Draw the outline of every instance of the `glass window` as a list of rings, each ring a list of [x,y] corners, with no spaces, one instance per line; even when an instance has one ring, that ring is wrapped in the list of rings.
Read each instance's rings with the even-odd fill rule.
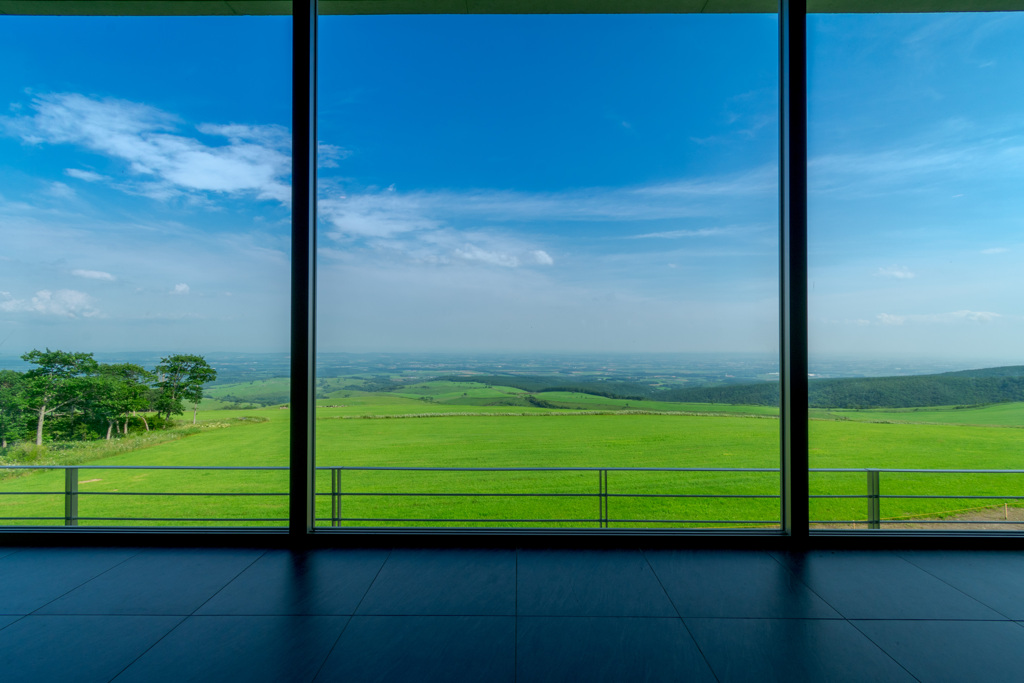
[[[646,527],[774,527],[779,520],[777,195],[778,151],[777,18],[773,15],[451,16],[322,17],[320,22],[317,511],[320,525]]]
[[[1019,48],[1024,22],[1020,14],[956,14],[934,15],[814,15],[809,18],[809,236],[811,493],[813,497],[810,518],[829,528],[940,529],[1011,529],[1024,518],[1017,497],[1024,494],[1024,474],[977,472],[1019,469],[1017,427],[1024,425],[1024,386],[1020,341],[1024,327],[1020,309],[1021,270],[1022,156],[1024,93],[1017,87],[1024,64]],[[849,470],[844,472],[814,472],[815,468]]]
[[[0,488],[4,494],[2,524],[278,526],[287,522],[287,475],[282,471],[203,468],[287,467],[288,398],[290,179],[290,19],[286,17],[104,18],[0,17],[0,189],[0,362],[4,466],[54,466],[47,471],[0,469]]]

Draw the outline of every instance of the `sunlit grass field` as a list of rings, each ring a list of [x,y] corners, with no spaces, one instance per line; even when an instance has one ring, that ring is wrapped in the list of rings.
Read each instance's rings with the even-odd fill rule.
[[[403,395],[337,389],[317,403],[317,465],[321,467],[564,468],[778,468],[778,422],[768,408],[617,400],[579,394],[546,392],[540,397],[565,408],[484,404],[523,393],[515,389],[439,381],[407,388]],[[533,472],[343,471],[340,525],[598,527],[601,473],[590,470]],[[811,468],[1024,469],[1021,451],[1024,404],[1003,404],[979,408],[908,411],[833,411],[833,418],[811,420]],[[287,491],[287,471],[82,470],[80,474],[80,525],[281,526],[287,515],[287,496],[276,495]],[[608,527],[771,527],[778,523],[778,472],[612,472],[607,473]],[[94,467],[122,465],[285,467],[288,463],[288,409],[278,406],[252,410],[200,410],[200,426],[177,438],[82,463]],[[64,524],[64,473],[53,469],[0,480],[0,503],[5,524]],[[1024,475],[952,475],[883,473],[882,494],[1024,496]],[[1003,501],[884,499],[882,519],[948,515],[969,508]],[[811,519],[825,521],[865,520],[866,499],[811,499]],[[865,495],[865,473],[811,473],[811,494]],[[259,496],[137,496],[141,492],[263,494]],[[330,498],[321,494],[316,505],[320,525],[330,525]],[[317,493],[330,493],[331,474],[319,471]],[[463,497],[353,494],[475,494]],[[99,518],[152,518],[151,522],[89,520]],[[710,494],[768,497],[713,498]],[[631,498],[629,494],[657,494],[662,497]],[[503,494],[544,493],[540,498]]]

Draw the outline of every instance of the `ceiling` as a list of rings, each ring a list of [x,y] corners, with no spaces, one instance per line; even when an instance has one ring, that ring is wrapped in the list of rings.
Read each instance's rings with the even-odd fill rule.
[[[495,14],[536,13],[540,14],[611,13],[772,13],[778,10],[776,0],[319,0],[320,14]],[[287,0],[0,0],[0,14],[29,15],[115,15],[163,16],[186,15],[279,15],[291,13],[291,3]],[[1024,0],[808,0],[808,11],[818,13],[859,13],[997,11],[1024,10]]]

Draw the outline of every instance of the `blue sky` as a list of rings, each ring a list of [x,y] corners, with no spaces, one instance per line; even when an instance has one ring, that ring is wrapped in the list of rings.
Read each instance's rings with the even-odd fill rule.
[[[321,22],[320,109],[320,347],[330,351],[774,351],[777,347],[777,24],[774,16],[324,17]],[[288,349],[289,24],[286,18],[87,19],[2,17],[0,32],[0,355],[44,346],[102,351],[269,351]],[[1018,264],[1024,215],[1024,112],[1022,18],[1011,14],[815,16],[810,19],[811,301],[813,353],[900,353],[1024,362],[1017,347],[1024,325]]]

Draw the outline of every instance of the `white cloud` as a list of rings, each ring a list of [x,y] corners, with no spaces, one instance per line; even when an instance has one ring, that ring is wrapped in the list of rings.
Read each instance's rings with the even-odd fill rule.
[[[174,288],[168,293],[182,295],[186,295],[190,293],[190,288],[188,284],[184,283],[179,283],[174,286]]]
[[[987,255],[1005,253],[1009,251],[1007,248],[999,247],[984,249],[979,252]]]
[[[318,142],[317,153],[317,162],[318,168],[334,168],[338,166],[338,162],[346,158],[351,155],[350,151],[338,146],[322,142]]]
[[[290,171],[289,138],[286,128],[271,125],[257,126],[234,124],[199,124],[195,129],[203,135],[228,139],[226,144],[208,144],[198,138],[178,133],[180,121],[172,115],[148,105],[110,98],[99,99],[73,93],[55,93],[36,96],[30,105],[34,113],[3,120],[3,128],[31,144],[75,144],[108,157],[126,162],[132,173],[143,178],[141,182],[125,185],[123,189],[163,200],[185,193],[255,194],[257,198],[288,203],[290,194],[287,178]],[[103,177],[91,172],[68,168],[69,175],[92,182]]]
[[[530,253],[536,264],[549,266],[554,264],[554,260],[546,251],[540,250],[535,250]]]
[[[630,236],[629,239],[661,238],[670,239],[689,238],[694,237],[699,238],[735,234],[741,230],[734,227],[715,227],[711,228],[691,229],[684,229],[668,231],[649,233],[638,235]]]
[[[554,264],[548,251],[512,236],[512,231],[494,227],[527,223],[546,224],[553,222],[608,223],[661,221],[699,216],[719,216],[733,212],[773,210],[775,176],[760,168],[744,173],[625,188],[586,188],[555,192],[517,192],[504,190],[428,191],[401,192],[392,186],[383,190],[372,188],[358,192],[340,188],[340,181],[323,183],[324,195],[318,202],[320,225],[329,238],[346,246],[395,255],[403,251],[406,258],[425,263],[474,263],[505,267]],[[726,236],[762,228],[729,226],[643,233],[636,238],[668,238]]]
[[[907,266],[900,266],[893,265],[885,267],[881,267],[876,270],[874,274],[878,277],[886,277],[900,279],[911,279],[915,277],[915,275]]]
[[[72,271],[71,275],[88,279],[111,281],[115,281],[116,277],[109,273],[101,271],[77,269]]]
[[[83,169],[69,168],[64,170],[68,176],[88,182],[96,182],[110,180],[110,178],[96,172]]]
[[[453,254],[456,258],[472,262],[476,261],[486,264],[513,268],[520,265],[520,261],[516,256],[506,253],[485,250],[473,244],[466,244],[465,246],[454,249]]]
[[[961,322],[967,322],[988,323],[1003,316],[997,313],[991,312],[963,310],[944,313],[930,314],[895,315],[883,313],[877,316],[879,323],[885,325],[902,325],[906,323],[944,324],[951,324]]]
[[[54,197],[64,199],[74,197],[76,193],[74,189],[62,182],[58,181],[53,181],[47,188],[46,193]]]
[[[93,298],[83,292],[75,290],[58,290],[54,292],[47,290],[39,290],[30,300],[16,299],[8,292],[0,292],[0,310],[8,312],[34,312],[44,315],[51,315],[70,318],[85,317],[95,317],[101,312],[93,306]]]
[[[906,316],[894,315],[884,313],[877,315],[877,318],[882,325],[901,325],[905,323],[907,318]]]

